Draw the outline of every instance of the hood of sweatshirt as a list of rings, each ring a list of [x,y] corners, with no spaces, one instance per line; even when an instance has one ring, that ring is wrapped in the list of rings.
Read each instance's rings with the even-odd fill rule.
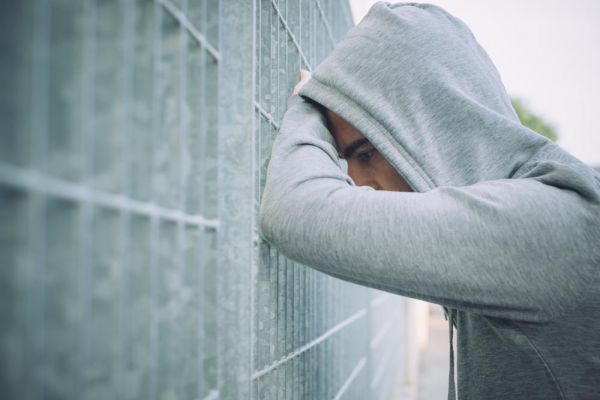
[[[368,13],[312,72],[312,77],[298,93],[315,101],[339,115],[354,126],[371,142],[405,179],[414,191],[425,191],[441,185],[466,185],[485,180],[513,177],[526,162],[551,141],[520,124],[497,70],[487,54],[464,23],[438,6],[425,3],[400,3],[376,2]]]
[[[415,192],[425,192],[440,186],[462,186],[488,180],[522,177],[540,161],[580,165],[577,173],[592,174],[580,161],[544,137],[521,124],[497,70],[490,58],[463,21],[437,6],[426,3],[392,3],[380,1],[374,4],[359,24],[352,29],[334,49],[312,72],[312,76],[299,91],[299,95],[317,102],[336,113],[360,131],[402,176]],[[454,396],[452,329],[455,311],[443,307],[450,324],[450,362],[449,399]],[[561,179],[567,179],[568,170],[563,170]],[[577,180],[574,168],[572,179]]]

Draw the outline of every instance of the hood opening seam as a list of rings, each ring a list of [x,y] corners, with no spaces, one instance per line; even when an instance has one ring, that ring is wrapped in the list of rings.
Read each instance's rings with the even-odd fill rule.
[[[312,85],[318,87],[314,91],[322,90],[326,94],[325,98],[340,99],[350,107],[352,111],[360,114],[373,131],[378,132],[399,155],[405,163],[411,167],[420,180],[419,185],[411,185],[410,180],[415,181],[408,177],[407,182],[415,192],[421,191],[420,186],[424,185],[426,190],[434,189],[436,186],[433,180],[421,167],[403,145],[395,140],[389,130],[380,122],[356,102],[343,93],[335,90],[317,79],[313,76],[299,92],[299,94],[307,97],[321,104],[318,100],[308,94],[302,93]],[[348,118],[344,118],[350,123],[358,129]],[[335,112],[336,111],[324,104],[322,105]],[[340,112],[338,115],[342,116]],[[396,172],[401,173],[401,171]]]

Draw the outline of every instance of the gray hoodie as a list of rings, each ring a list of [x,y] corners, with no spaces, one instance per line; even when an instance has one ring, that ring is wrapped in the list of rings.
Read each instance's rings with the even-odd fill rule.
[[[350,282],[441,305],[450,317],[450,356],[453,363],[452,324],[457,330],[457,382],[455,387],[451,363],[449,398],[472,399],[600,399],[600,174],[546,138],[520,124],[495,66],[466,25],[440,7],[425,3],[375,2],[367,14],[317,67],[298,95],[291,96],[272,150],[259,216],[260,235],[291,259]],[[329,108],[357,128],[404,178],[415,192],[384,191],[356,185],[345,172],[324,117],[312,101]]]

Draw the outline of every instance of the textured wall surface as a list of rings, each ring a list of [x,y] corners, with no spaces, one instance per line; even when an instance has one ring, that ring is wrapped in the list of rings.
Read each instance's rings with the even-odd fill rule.
[[[342,282],[287,259],[257,237],[256,217],[271,147],[299,68],[313,69],[353,25],[349,8],[345,0],[267,1],[124,0],[120,1],[24,0],[5,4],[0,15],[0,124],[0,398],[5,399],[387,399],[403,370],[405,302],[401,298]]]

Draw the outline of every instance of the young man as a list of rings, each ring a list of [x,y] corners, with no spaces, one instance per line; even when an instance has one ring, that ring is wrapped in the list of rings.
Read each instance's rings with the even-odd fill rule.
[[[452,325],[457,329],[458,374],[456,391],[451,364],[449,398],[474,399],[600,399],[600,174],[552,142],[521,125],[494,65],[463,22],[432,4],[377,2],[288,100],[288,106],[273,148],[259,214],[261,236],[290,258],[347,281],[442,305],[450,321],[450,359],[453,364]],[[340,156],[347,158],[348,174],[343,171]]]

